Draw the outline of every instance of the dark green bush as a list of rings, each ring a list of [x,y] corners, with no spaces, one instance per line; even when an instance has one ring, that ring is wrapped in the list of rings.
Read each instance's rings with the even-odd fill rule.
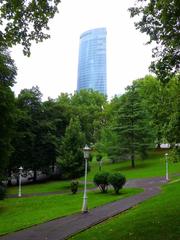
[[[78,181],[72,181],[71,183],[71,187],[70,185],[72,193],[75,194],[76,193],[78,189],[79,183]]]
[[[0,200],[3,200],[5,198],[6,194],[6,187],[2,184],[0,182]]]
[[[94,176],[94,180],[93,180],[95,184],[99,187],[100,191],[104,193],[107,192],[108,188],[108,179],[109,173],[107,172],[100,172],[102,173],[98,173]]]
[[[111,184],[112,185],[114,189],[116,194],[118,194],[120,189],[122,188],[126,181],[125,175],[124,177],[121,173],[113,173],[114,174],[110,174],[108,177],[108,181],[110,185]]]

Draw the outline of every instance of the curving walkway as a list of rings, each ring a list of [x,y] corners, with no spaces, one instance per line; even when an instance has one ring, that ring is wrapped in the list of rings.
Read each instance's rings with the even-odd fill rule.
[[[10,234],[0,237],[0,240],[59,240],[66,239],[76,233],[86,229],[101,222],[122,212],[156,195],[160,192],[160,186],[167,181],[162,177],[156,177],[154,178],[142,179],[130,180],[127,182],[126,187],[139,187],[144,188],[144,192],[138,194],[115,202],[109,203],[103,206],[92,209],[89,213],[81,213],[57,219],[35,226]]]

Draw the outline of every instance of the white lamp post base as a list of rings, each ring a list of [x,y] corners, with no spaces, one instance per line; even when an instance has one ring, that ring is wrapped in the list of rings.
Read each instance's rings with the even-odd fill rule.
[[[83,200],[82,213],[87,213],[88,211],[87,197],[84,197]]]
[[[168,153],[165,154],[166,164],[166,181],[169,181],[168,166]]]

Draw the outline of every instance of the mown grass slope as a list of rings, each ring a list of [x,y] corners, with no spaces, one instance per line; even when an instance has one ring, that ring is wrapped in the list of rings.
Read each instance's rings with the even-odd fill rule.
[[[157,196],[140,204],[132,209],[106,221],[103,223],[89,229],[71,238],[75,240],[81,239],[86,240],[92,239],[91,240],[131,240],[179,240],[180,234],[180,179],[168,184],[162,188],[162,192]]]

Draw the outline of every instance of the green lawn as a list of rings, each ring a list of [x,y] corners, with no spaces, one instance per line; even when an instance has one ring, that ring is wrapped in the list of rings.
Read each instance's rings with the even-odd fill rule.
[[[83,195],[83,193],[78,193],[74,195],[72,194],[67,194],[44,196],[24,198],[6,199],[0,202],[0,235],[18,230],[40,223],[60,217],[76,213],[81,211]],[[98,191],[94,191],[88,192],[88,198],[89,208],[92,208],[114,201],[136,194],[142,191],[141,189],[122,189],[121,194],[116,196],[111,190],[108,194],[103,194]]]
[[[71,181],[52,181],[48,182],[40,183],[26,185],[22,185],[22,194],[40,193],[52,192],[63,191],[61,192],[66,192],[71,191],[70,189],[70,185]],[[18,186],[14,186],[12,187],[8,187],[7,193],[10,194],[14,194],[18,193]],[[84,185],[81,183],[80,182],[78,190],[82,190]],[[87,184],[87,188],[94,187],[96,186],[93,184]]]
[[[130,161],[126,161],[112,164],[107,159],[103,161],[102,171],[115,172],[120,172],[125,175],[127,179],[138,178],[142,178],[160,176],[165,176],[165,164],[164,151],[152,153],[146,160],[136,160],[136,167],[132,170]],[[22,188],[22,194],[35,193],[53,192],[60,191],[66,192],[70,191],[70,181],[50,181],[52,182],[39,183],[35,184],[23,185]],[[91,170],[87,175],[88,181],[92,181],[95,174],[99,171],[99,167],[97,161],[90,162]],[[171,161],[169,161],[169,174],[171,175],[175,173],[180,173],[180,163],[174,163]],[[8,194],[15,194],[19,191],[17,186],[8,188]],[[89,189],[90,188],[95,186],[92,184],[88,184]],[[81,182],[79,189],[83,189],[83,185]],[[84,181],[84,176],[80,180]]]
[[[102,171],[113,172],[120,172],[125,175],[127,179],[138,178],[143,178],[159,176],[165,176],[165,159],[164,155],[165,151],[161,151],[159,152],[151,153],[149,157],[145,160],[141,160],[137,159],[135,163],[136,167],[133,169],[131,166],[131,161],[125,161],[117,163],[112,164],[107,160],[104,161],[102,165]],[[169,161],[169,174],[171,175],[176,173],[180,173],[180,162],[176,163],[174,163],[171,161]],[[94,160],[91,164],[91,170],[88,174],[88,181],[93,180],[93,178],[96,172],[98,172],[98,163]]]
[[[163,187],[161,194],[157,196],[138,205],[138,206],[107,221],[81,233],[71,238],[75,240],[81,239],[86,240],[107,240],[136,240],[176,240],[180,239],[180,179],[176,179]]]

